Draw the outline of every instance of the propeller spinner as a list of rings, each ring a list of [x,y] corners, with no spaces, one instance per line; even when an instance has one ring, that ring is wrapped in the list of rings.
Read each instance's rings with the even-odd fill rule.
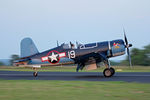
[[[132,47],[132,44],[128,44],[128,40],[126,36],[125,30],[123,28],[124,32],[124,35],[125,45],[127,49],[127,51],[129,62],[131,69],[132,67],[131,57],[130,54],[129,47]]]

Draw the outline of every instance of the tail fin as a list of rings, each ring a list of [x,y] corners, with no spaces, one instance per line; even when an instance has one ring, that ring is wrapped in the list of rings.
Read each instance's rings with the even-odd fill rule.
[[[21,58],[26,57],[39,53],[38,49],[36,47],[31,38],[24,38],[21,42]]]

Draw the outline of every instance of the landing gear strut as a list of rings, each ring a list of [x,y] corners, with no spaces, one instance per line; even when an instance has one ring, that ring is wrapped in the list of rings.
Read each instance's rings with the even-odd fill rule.
[[[104,69],[103,73],[105,77],[110,77],[114,75],[115,73],[115,69],[111,67],[110,66],[110,62],[107,60],[105,60],[104,63],[106,67],[106,69]]]

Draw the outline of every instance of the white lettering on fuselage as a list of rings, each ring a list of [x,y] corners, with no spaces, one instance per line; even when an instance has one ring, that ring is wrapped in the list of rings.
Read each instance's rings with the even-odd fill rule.
[[[75,58],[75,51],[73,49],[72,51],[68,51],[68,54],[69,58]]]

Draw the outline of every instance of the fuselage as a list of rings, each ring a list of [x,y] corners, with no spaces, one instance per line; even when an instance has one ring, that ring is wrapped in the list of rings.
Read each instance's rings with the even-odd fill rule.
[[[107,57],[108,58],[118,56],[125,54],[125,48],[126,48],[123,40],[122,39],[118,39],[118,40],[109,41],[99,42],[87,44],[81,44],[76,47],[72,47],[67,44],[62,44],[62,45],[48,50],[31,56],[26,58],[22,58],[21,60],[18,60],[18,62],[25,61],[27,65],[37,64],[44,65],[52,65],[67,64],[71,64],[76,63],[81,60],[87,57],[88,56],[95,54],[101,54]]]

